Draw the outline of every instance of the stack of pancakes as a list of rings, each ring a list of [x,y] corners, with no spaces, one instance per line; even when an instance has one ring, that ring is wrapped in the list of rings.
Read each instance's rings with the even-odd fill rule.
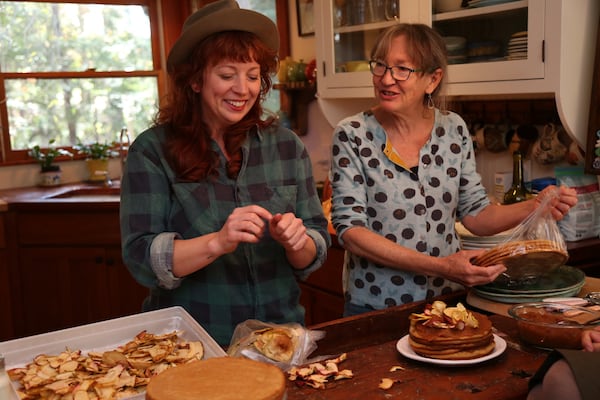
[[[475,312],[471,312],[478,322],[479,326],[475,327],[459,324],[462,329],[455,327],[437,327],[433,324],[429,324],[421,319],[415,318],[411,318],[409,332],[409,343],[412,349],[418,354],[424,357],[446,360],[465,360],[477,358],[487,355],[493,351],[495,345],[492,330],[492,323],[486,316]]]

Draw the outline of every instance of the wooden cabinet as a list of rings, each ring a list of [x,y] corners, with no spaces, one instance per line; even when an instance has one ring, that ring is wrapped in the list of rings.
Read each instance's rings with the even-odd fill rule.
[[[6,218],[5,213],[0,212],[0,341],[13,337],[14,333],[12,318],[12,302],[10,278],[8,256],[7,243],[6,239],[7,235],[6,226]]]
[[[403,22],[421,22],[432,26],[445,36],[465,37],[467,49],[471,46],[482,45],[482,41],[497,43],[500,49],[497,57],[479,60],[476,53],[465,60],[448,65],[446,94],[454,98],[505,98],[555,98],[563,126],[585,149],[594,56],[595,46],[600,4],[597,0],[522,0],[433,14],[430,1],[414,2],[399,0],[399,20]],[[315,14],[318,96],[328,120],[335,121],[359,111],[365,106],[361,103],[354,110],[351,103],[337,104],[340,99],[373,99],[372,78],[367,68],[357,72],[348,72],[347,62],[357,60],[368,60],[371,48],[381,30],[396,22],[389,21],[337,26],[335,0],[318,2],[320,9]],[[518,57],[507,53],[511,35],[521,32],[527,32],[526,51]]]
[[[342,275],[344,255],[344,249],[340,246],[334,236],[332,245],[328,251],[328,256],[326,261],[322,267],[310,275],[306,281],[300,282],[300,286],[302,291],[300,300],[306,311],[305,322],[307,326],[313,325],[336,319],[342,317],[344,304],[342,285]]]
[[[118,205],[94,210],[52,210],[42,209],[15,211],[15,218],[18,259],[13,270],[18,283],[13,293],[13,313],[15,337],[21,337],[124,316],[140,312],[143,299],[147,296],[147,289],[138,284],[130,275],[121,258]]]
[[[572,242],[567,242],[567,247],[569,255],[569,258],[566,263],[568,265],[580,268],[585,272],[586,276],[597,278],[600,278],[600,259],[597,254],[600,250],[600,241],[597,237],[583,240]]]
[[[35,334],[99,321],[140,312],[142,301],[147,292],[137,284],[129,274],[122,262],[117,248],[55,246],[57,247],[30,247],[20,255],[21,297],[21,317],[18,326],[18,336]]]

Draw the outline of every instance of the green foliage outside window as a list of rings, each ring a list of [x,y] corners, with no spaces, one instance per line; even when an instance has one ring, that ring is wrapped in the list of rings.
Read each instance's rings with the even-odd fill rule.
[[[142,5],[115,5],[14,1],[0,1],[0,67],[0,84],[4,84],[9,125],[11,150],[30,149],[35,142],[44,148],[52,137],[58,146],[72,146],[79,142],[112,142],[118,139],[119,132],[124,125],[134,135],[149,127],[155,114],[158,101],[157,76],[153,66],[150,23],[147,8]]]

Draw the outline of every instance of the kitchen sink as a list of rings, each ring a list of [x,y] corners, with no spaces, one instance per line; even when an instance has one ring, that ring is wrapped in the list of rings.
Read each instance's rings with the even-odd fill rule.
[[[77,186],[75,187],[71,187],[65,190],[50,194],[44,197],[46,199],[57,199],[90,200],[118,200],[120,193],[120,186]]]

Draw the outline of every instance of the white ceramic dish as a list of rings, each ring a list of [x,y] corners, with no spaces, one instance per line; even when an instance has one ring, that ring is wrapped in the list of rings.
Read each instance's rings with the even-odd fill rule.
[[[66,329],[3,342],[0,343],[0,353],[4,354],[7,369],[23,366],[32,361],[34,357],[40,354],[58,354],[68,348],[73,349],[79,349],[84,352],[93,351],[102,351],[113,349],[130,341],[139,333],[144,330],[150,333],[157,334],[167,333],[175,330],[182,331],[181,338],[188,341],[202,341],[206,358],[226,356],[225,352],[203,328],[181,307],[171,307],[163,309]],[[128,399],[144,400],[145,394],[141,393]],[[11,398],[17,400],[16,390]],[[19,386],[12,381],[13,389]]]
[[[448,366],[463,366],[477,364],[500,356],[505,350],[507,346],[505,340],[494,334],[495,348],[490,354],[478,358],[466,360],[442,360],[424,357],[417,354],[410,346],[408,340],[410,335],[406,335],[397,342],[396,347],[397,351],[402,355],[407,358],[432,364]]]

